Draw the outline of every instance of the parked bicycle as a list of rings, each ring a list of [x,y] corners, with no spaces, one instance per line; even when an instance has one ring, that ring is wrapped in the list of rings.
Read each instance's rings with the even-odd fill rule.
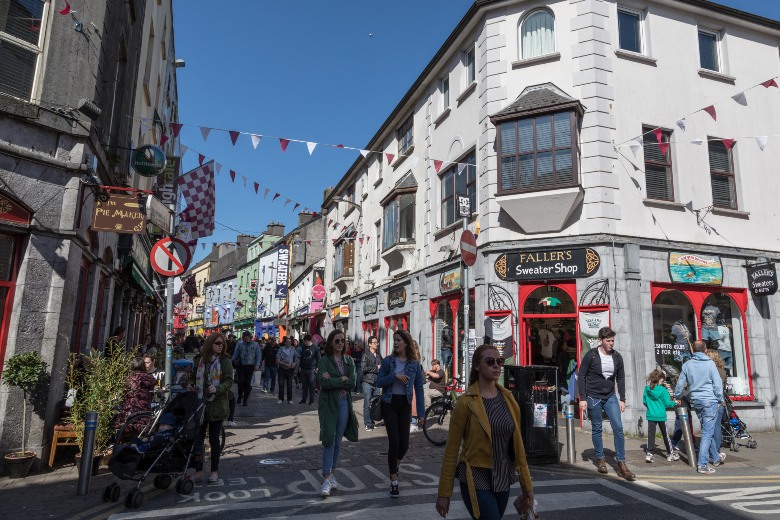
[[[459,394],[465,391],[458,378],[453,378],[445,388],[446,394],[431,399],[431,404],[425,411],[425,421],[423,427],[423,431],[426,438],[433,444],[437,446],[442,446],[446,444],[448,435],[450,422],[455,402]]]

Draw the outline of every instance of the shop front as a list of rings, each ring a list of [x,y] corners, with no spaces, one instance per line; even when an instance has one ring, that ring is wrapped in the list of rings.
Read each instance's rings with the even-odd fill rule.
[[[349,333],[349,328],[350,306],[345,304],[334,307],[330,309],[329,313],[334,329],[342,331],[346,338],[350,338]]]
[[[379,338],[379,323],[378,312],[379,300],[377,294],[373,294],[362,301],[364,321],[360,324],[363,332],[363,344],[364,346],[368,345],[368,338],[372,336]]]
[[[431,317],[431,334],[433,339],[431,343],[429,353],[432,359],[436,358],[442,361],[442,366],[448,374],[452,374],[453,367],[457,367],[458,374],[462,370],[464,354],[463,345],[465,335],[463,324],[463,298],[462,271],[459,265],[442,272],[438,275],[438,283],[434,291],[439,295],[429,300],[429,310]],[[470,292],[469,318],[470,324],[466,329],[473,330],[475,326],[475,293],[473,288]]]
[[[280,333],[279,325],[279,320],[274,318],[268,318],[264,319],[257,319],[255,322],[255,336],[259,338],[278,338]]]
[[[387,289],[387,307],[388,315],[383,318],[384,328],[386,332],[386,336],[384,345],[383,356],[387,356],[392,352],[393,346],[393,335],[398,330],[410,331],[410,313],[407,286],[403,285]]]

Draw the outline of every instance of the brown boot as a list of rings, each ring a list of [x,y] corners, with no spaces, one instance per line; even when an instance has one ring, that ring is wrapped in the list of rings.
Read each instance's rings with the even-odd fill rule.
[[[608,473],[608,469],[604,458],[600,459],[597,459],[596,464],[597,469],[599,473],[606,474]]]
[[[628,468],[624,461],[618,461],[617,466],[617,473],[622,477],[628,481],[634,481],[636,477]]]

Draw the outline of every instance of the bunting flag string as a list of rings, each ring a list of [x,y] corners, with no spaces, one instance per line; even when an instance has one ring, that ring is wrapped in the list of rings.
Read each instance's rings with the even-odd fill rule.
[[[258,145],[259,145],[261,138],[261,136],[255,134],[251,134],[251,139],[253,147],[256,151]]]
[[[713,119],[713,120],[717,121],[717,117],[716,110],[713,104],[709,106],[702,109],[702,110],[709,114]]]
[[[229,131],[230,138],[233,145],[234,147],[240,134],[240,132],[234,131]]]

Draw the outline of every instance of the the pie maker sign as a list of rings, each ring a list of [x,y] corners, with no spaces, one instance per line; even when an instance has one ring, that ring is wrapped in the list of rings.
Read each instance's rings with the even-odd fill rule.
[[[497,274],[502,280],[510,281],[582,278],[591,276],[597,271],[600,264],[600,258],[597,252],[589,248],[567,249],[563,249],[532,251],[523,251],[503,254],[496,260],[494,267]]]

